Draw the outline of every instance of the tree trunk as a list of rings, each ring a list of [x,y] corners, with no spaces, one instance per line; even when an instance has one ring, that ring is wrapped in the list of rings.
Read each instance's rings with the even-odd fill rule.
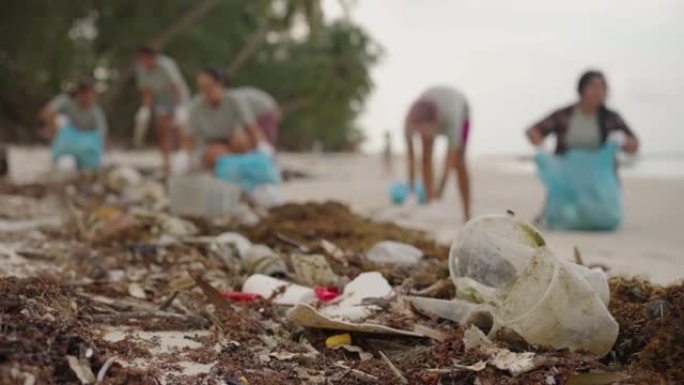
[[[250,38],[238,53],[229,65],[226,71],[229,77],[230,78],[234,77],[242,66],[256,53],[265,40],[267,35],[271,28],[271,22],[265,21],[261,26]]]
[[[166,46],[171,39],[178,33],[188,28],[193,25],[195,21],[201,17],[213,8],[219,3],[219,0],[204,0],[199,2],[184,15],[178,19],[166,29],[149,41],[149,44],[159,50]]]

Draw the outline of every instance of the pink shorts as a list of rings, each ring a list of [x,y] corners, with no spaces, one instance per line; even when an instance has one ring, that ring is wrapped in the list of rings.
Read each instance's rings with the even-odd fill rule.
[[[257,120],[257,124],[261,127],[262,131],[268,142],[275,146],[277,138],[279,128],[279,124],[281,119],[281,114],[279,110],[275,109],[261,116]]]
[[[469,137],[470,125],[470,120],[469,118],[464,120],[461,133],[461,148],[465,150],[467,143]]]

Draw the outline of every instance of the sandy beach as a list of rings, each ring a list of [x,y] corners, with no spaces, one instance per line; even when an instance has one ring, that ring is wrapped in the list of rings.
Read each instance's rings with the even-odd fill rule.
[[[684,194],[684,179],[636,177],[627,173],[623,176],[625,221],[620,231],[609,233],[561,232],[543,231],[551,247],[561,256],[571,258],[573,247],[578,246],[586,263],[599,263],[610,267],[611,274],[643,276],[660,283],[668,283],[684,278],[684,237],[682,237],[681,222],[684,218],[684,207],[679,200]],[[404,159],[395,159],[393,177],[384,172],[379,156],[351,155],[333,155],[324,157],[309,155],[284,155],[280,162],[289,167],[310,172],[313,178],[283,185],[287,199],[297,201],[334,199],[349,203],[354,209],[380,220],[391,220],[406,226],[422,229],[433,235],[439,242],[452,243],[462,224],[462,214],[453,181],[446,192],[444,201],[428,207],[394,207],[389,202],[387,190],[390,183],[403,177]],[[509,167],[511,160],[493,157],[473,157],[470,162],[473,181],[474,215],[502,214],[511,209],[520,218],[532,220],[539,211],[544,194],[543,188],[533,173]]]
[[[562,257],[571,258],[574,245],[579,248],[586,263],[608,265],[611,275],[643,276],[664,285],[684,278],[684,240],[681,223],[684,219],[684,206],[679,200],[684,194],[684,179],[637,176],[627,172],[623,174],[625,219],[621,230],[611,233],[551,232],[542,230],[552,248]],[[295,202],[335,200],[347,203],[355,210],[378,220],[389,221],[426,231],[439,241],[448,244],[454,240],[462,224],[462,215],[453,180],[445,194],[445,201],[428,206],[398,207],[390,204],[387,191],[390,182],[404,178],[404,159],[395,158],[392,175],[385,170],[379,156],[358,154],[281,154],[278,159],[281,167],[302,171],[311,177],[284,183],[282,189],[286,200]],[[476,156],[469,159],[473,181],[474,215],[502,214],[511,209],[520,218],[531,220],[540,210],[544,190],[529,166],[518,167],[512,158]],[[26,182],[39,177],[49,165],[49,154],[45,148],[11,149],[11,175],[19,181]],[[150,151],[134,152],[115,152],[109,154],[108,162],[150,167],[159,162],[156,153]]]

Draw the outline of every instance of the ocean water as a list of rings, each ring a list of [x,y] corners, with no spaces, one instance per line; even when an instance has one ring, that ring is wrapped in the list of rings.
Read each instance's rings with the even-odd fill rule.
[[[624,156],[619,159],[621,175],[627,177],[652,178],[675,179],[684,179],[684,154],[673,154],[669,155],[648,155],[632,157],[628,157]],[[531,174],[536,172],[536,167],[532,159],[531,155],[523,155],[519,156],[495,156],[491,157],[496,167],[510,172]]]
[[[643,158],[624,172],[657,176],[682,175],[682,157],[662,157],[657,154],[681,153],[684,139],[680,105],[684,99],[684,25],[684,0],[578,0],[572,1],[522,0],[514,2],[507,0],[376,0],[354,2],[350,16],[365,28],[384,48],[384,57],[372,73],[374,89],[358,122],[368,136],[365,149],[373,153],[382,150],[385,132],[391,132],[394,150],[400,151],[404,148],[403,119],[410,104],[425,88],[435,85],[449,85],[461,89],[471,102],[472,133],[468,148],[470,155],[529,154],[532,150],[523,133],[526,128],[553,110],[576,100],[575,84],[580,73],[590,67],[605,71],[610,87],[609,105],[620,113],[641,139]],[[333,18],[342,15],[337,1],[326,1],[326,16]]]

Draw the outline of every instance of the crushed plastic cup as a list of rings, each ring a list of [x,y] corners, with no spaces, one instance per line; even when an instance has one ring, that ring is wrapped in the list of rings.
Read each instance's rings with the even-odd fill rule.
[[[218,244],[228,244],[234,246],[238,254],[238,257],[243,258],[247,252],[253,245],[246,237],[239,233],[235,232],[226,232],[219,235],[215,238],[214,242]]]
[[[510,217],[499,216],[477,218],[466,225],[452,246],[449,258],[450,273],[456,285],[458,298],[484,304],[491,310],[494,323],[491,333],[502,327],[513,330],[529,343],[550,346],[557,348],[583,349],[602,355],[609,352],[617,337],[619,326],[606,308],[609,299],[607,279],[604,273],[557,258],[546,244],[541,234],[531,225]]]

